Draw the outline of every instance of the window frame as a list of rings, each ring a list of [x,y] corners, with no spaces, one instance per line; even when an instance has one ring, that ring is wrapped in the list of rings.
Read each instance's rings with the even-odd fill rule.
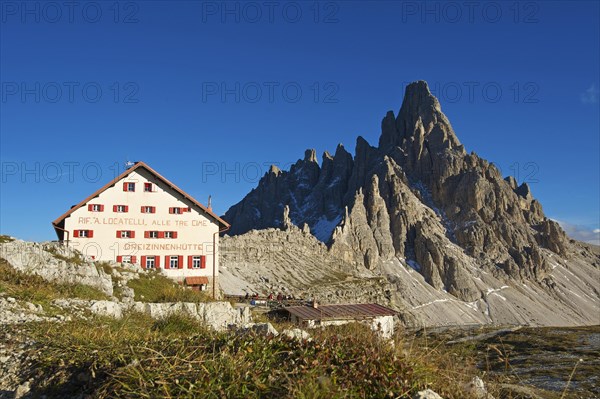
[[[159,231],[149,231],[149,238],[155,238],[155,239],[159,238]]]
[[[156,256],[152,255],[148,256],[146,256],[146,261],[145,268],[148,269],[155,269],[156,267]]]
[[[169,269],[178,269],[179,267],[179,256],[175,255],[170,255],[169,258]]]
[[[149,182],[145,182],[144,185],[143,192],[154,192],[154,187],[153,183]]]
[[[132,235],[130,230],[121,230],[120,233],[121,238],[132,238]]]
[[[198,255],[193,255],[192,258],[192,269],[201,269],[202,261],[202,256]],[[197,267],[196,264],[196,260],[197,262]]]
[[[102,212],[102,205],[98,204],[92,204],[92,212]]]
[[[135,192],[135,182],[125,182],[126,188],[125,192]]]

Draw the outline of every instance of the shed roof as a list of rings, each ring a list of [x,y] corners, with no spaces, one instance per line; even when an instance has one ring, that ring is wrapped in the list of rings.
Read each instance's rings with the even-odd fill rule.
[[[351,319],[357,319],[372,318],[382,316],[394,316],[397,312],[384,306],[373,303],[369,304],[342,304],[320,305],[316,308],[309,306],[298,306],[286,307],[285,310],[302,320],[328,320]]]
[[[190,277],[185,277],[184,281],[185,285],[191,286],[196,285],[208,285],[209,282],[207,277],[203,276],[194,276]]]

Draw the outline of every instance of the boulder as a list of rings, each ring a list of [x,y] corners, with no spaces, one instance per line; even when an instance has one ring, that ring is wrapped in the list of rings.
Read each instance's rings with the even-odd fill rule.
[[[89,308],[92,313],[104,316],[106,316],[118,319],[122,318],[123,314],[123,310],[120,303],[115,302],[111,301],[102,300],[100,301],[94,301]]]
[[[312,341],[312,339],[309,333],[301,329],[295,328],[291,329],[286,329],[281,332],[281,334],[291,339],[295,339],[299,341]]]
[[[427,389],[422,391],[416,392],[418,393],[413,396],[413,399],[443,399],[441,396],[434,391],[430,389]]]
[[[266,335],[275,336],[279,335],[278,331],[273,327],[271,323],[249,323],[242,326],[241,330],[247,332],[252,332],[256,334],[262,335]]]

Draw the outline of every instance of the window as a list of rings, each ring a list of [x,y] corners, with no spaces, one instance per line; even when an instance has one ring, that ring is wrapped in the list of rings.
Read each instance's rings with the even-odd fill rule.
[[[145,231],[144,236],[144,238],[159,238],[159,232],[157,231]]]
[[[153,184],[151,183],[144,183],[144,192],[153,192]]]
[[[182,208],[178,207],[171,207],[170,209],[169,207],[170,214],[182,214]]]
[[[114,205],[113,207],[113,211],[119,213],[127,213],[128,211],[128,206],[124,205]]]
[[[93,236],[93,230],[74,230],[73,235],[74,237],[85,238],[92,238]]]
[[[126,182],[124,183],[123,184],[123,191],[130,192],[135,192],[135,183],[131,182]]]
[[[155,268],[156,263],[155,262],[155,256],[147,256],[146,259],[145,263],[145,267],[148,269],[152,269]]]
[[[155,255],[151,255],[153,256],[141,256],[141,260],[140,264],[142,268],[149,269],[159,269],[160,267],[160,257]]]
[[[170,268],[173,269],[177,269],[179,266],[179,257],[177,256],[170,256],[169,265]]]
[[[144,213],[154,213],[156,212],[156,208],[152,206],[142,206],[141,208],[141,212]]]
[[[168,238],[173,239],[177,238],[177,232],[171,231],[165,231],[164,234],[164,238]]]
[[[202,269],[206,268],[206,257],[202,255],[194,255],[192,256],[188,256],[188,269]]]
[[[104,205],[98,204],[89,204],[88,207],[88,211],[97,212],[103,212],[104,210]]]
[[[195,268],[200,268],[201,266],[201,257],[199,256],[194,256],[193,258],[193,262],[192,267]]]
[[[126,231],[117,231],[116,233],[116,237],[119,238],[135,238],[135,232],[133,231],[128,231],[124,230]]]
[[[135,264],[137,260],[136,261],[136,256],[130,255],[121,255],[117,256],[117,262],[124,263],[128,263]]]

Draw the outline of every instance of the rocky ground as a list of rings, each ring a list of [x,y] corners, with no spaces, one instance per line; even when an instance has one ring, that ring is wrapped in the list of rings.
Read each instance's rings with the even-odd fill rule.
[[[548,257],[550,270],[543,280],[514,279],[502,273],[495,273],[478,267],[474,263],[465,265],[480,296],[467,301],[461,299],[443,289],[437,289],[427,282],[411,262],[404,259],[391,259],[372,269],[357,268],[309,234],[294,226],[285,229],[269,229],[253,231],[237,236],[222,238],[222,260],[219,277],[221,286],[226,294],[239,295],[256,293],[263,295],[280,292],[300,298],[315,298],[325,303],[343,303],[376,302],[397,309],[404,324],[410,327],[477,324],[553,326],[594,325],[600,324],[600,294],[597,284],[600,279],[599,263],[590,263],[589,259],[598,258],[598,247],[572,242],[573,253],[566,259],[546,250],[541,251]]]

